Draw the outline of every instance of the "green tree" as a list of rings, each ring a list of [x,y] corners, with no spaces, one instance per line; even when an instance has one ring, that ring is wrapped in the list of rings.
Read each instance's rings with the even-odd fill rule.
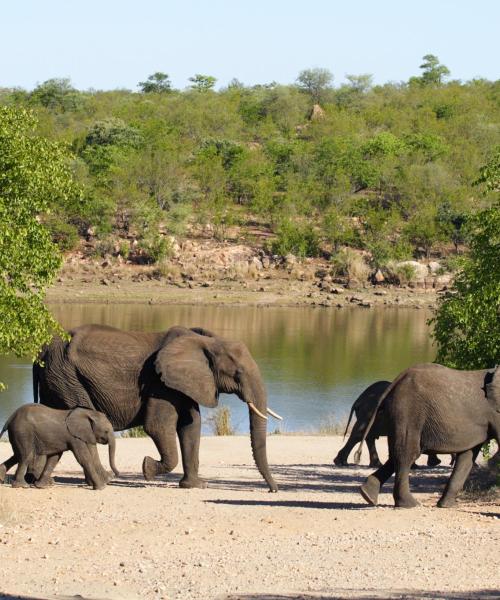
[[[161,72],[156,72],[148,77],[147,81],[143,82],[139,82],[138,86],[143,93],[167,93],[172,91],[171,82],[168,74]]]
[[[200,74],[196,74],[188,79],[192,84],[190,87],[195,90],[205,92],[213,89],[217,80],[215,77],[207,75]]]
[[[47,108],[64,112],[67,111],[76,110],[82,106],[83,102],[83,98],[80,92],[73,87],[69,78],[54,78],[46,81],[36,87],[30,95],[30,102],[40,104]]]
[[[493,206],[480,212],[470,219],[469,255],[463,259],[461,271],[456,276],[451,293],[440,300],[434,320],[434,338],[437,345],[437,362],[454,368],[467,369],[489,368],[500,362],[500,201],[497,201]]]
[[[320,104],[324,98],[326,91],[330,88],[333,81],[333,74],[328,69],[320,68],[313,68],[309,69],[306,69],[300,72],[296,80],[299,87],[302,91],[310,96],[313,104]]]
[[[35,135],[36,119],[28,110],[0,106],[0,304],[2,316],[0,323],[0,352],[35,357],[42,345],[49,342],[55,332],[61,332],[60,328],[44,304],[44,291],[53,280],[61,263],[61,256],[48,231],[41,222],[40,216],[47,212],[50,204],[57,200],[63,203],[68,196],[77,194],[70,172],[67,153],[60,145]]]
[[[414,77],[410,78],[410,83],[416,83],[425,86],[438,86],[442,84],[444,79],[450,75],[449,69],[444,65],[440,63],[438,57],[432,54],[428,54],[422,57],[424,62],[419,67],[423,71],[421,77]]]

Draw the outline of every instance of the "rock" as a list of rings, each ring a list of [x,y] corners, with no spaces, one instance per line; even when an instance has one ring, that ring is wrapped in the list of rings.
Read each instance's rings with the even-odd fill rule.
[[[253,266],[258,270],[262,270],[263,268],[263,264],[259,258],[255,256],[251,259],[251,260],[249,264]]]
[[[428,270],[427,266],[421,263],[414,261],[409,260],[407,261],[403,261],[396,263],[396,267],[409,266],[413,267],[414,273],[414,281],[424,281],[428,274]]]
[[[361,303],[363,302],[363,298],[359,296],[353,296],[350,298],[350,302],[353,303]]]
[[[286,266],[292,266],[296,264],[297,261],[296,256],[290,253],[285,256],[285,260]]]
[[[384,296],[388,295],[388,292],[385,290],[376,290],[378,291],[374,291],[374,295],[380,296]]]
[[[350,278],[347,284],[347,288],[350,289],[354,289],[360,287],[360,281],[354,278]]]
[[[319,269],[315,271],[315,277],[321,279],[323,279],[329,275],[329,274],[328,270],[324,269]]]
[[[339,287],[331,287],[330,289],[330,293],[335,294],[342,294],[344,293],[344,289]]]
[[[264,269],[268,269],[269,268],[271,263],[270,259],[266,256],[264,256],[261,260],[262,266]]]
[[[439,262],[435,261],[430,261],[428,264],[428,269],[430,273],[434,275],[435,274],[440,270],[442,269],[442,265]]]
[[[376,283],[381,283],[385,281],[385,278],[380,269],[378,269],[374,275],[374,277],[373,278]]]
[[[435,278],[435,286],[438,288],[442,288],[450,285],[452,281],[453,278],[451,273],[445,273]]]

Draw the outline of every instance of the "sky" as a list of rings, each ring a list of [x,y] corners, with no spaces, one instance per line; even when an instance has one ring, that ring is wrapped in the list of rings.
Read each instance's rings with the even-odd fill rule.
[[[293,83],[301,70],[315,67],[326,68],[334,74],[334,85],[342,83],[346,74],[372,73],[375,83],[403,81],[418,74],[423,55],[433,53],[449,68],[453,79],[468,80],[477,77],[498,80],[500,60],[500,0],[139,0],[18,0],[0,0],[0,87],[20,87],[30,89],[50,78],[67,76],[78,89],[137,89],[137,84],[156,71],[168,72],[174,87],[182,89],[189,85],[188,78],[197,73],[216,76],[220,88],[235,78],[247,85],[272,82]]]

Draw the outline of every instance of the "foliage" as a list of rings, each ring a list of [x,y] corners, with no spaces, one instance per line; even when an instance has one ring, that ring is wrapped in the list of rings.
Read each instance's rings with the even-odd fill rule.
[[[300,72],[297,78],[297,83],[300,89],[309,95],[313,104],[320,104],[325,95],[325,91],[330,87],[333,81],[333,75],[329,70],[322,68],[312,68],[310,69],[306,69]]]
[[[70,196],[78,196],[78,191],[73,184],[68,162],[68,154],[62,146],[36,135],[37,122],[33,114],[23,108],[0,107],[0,302],[2,314],[0,325],[0,352],[35,357],[42,345],[49,342],[55,332],[63,333],[43,302],[45,289],[53,280],[61,264],[61,257],[57,247],[52,243],[50,231],[41,223],[40,216],[48,211],[49,207],[57,202],[64,203]]]
[[[500,362],[500,204],[498,200],[493,206],[480,212],[468,220],[470,253],[462,259],[462,269],[456,276],[451,293],[447,294],[440,302],[434,320],[434,336],[437,346],[437,362],[456,368],[466,369],[489,368]]]
[[[213,89],[217,80],[215,77],[201,74],[197,74],[189,78],[189,81],[193,84],[189,87],[198,91],[205,92]]]
[[[229,407],[225,406],[221,406],[216,409],[213,415],[207,418],[212,429],[213,434],[217,436],[225,436],[234,435],[235,431],[231,423],[231,413]]]
[[[293,220],[284,217],[277,226],[276,237],[272,244],[272,253],[284,256],[291,253],[300,257],[317,256],[319,252],[319,241],[318,236],[311,224],[292,221]]]
[[[168,74],[161,72],[156,72],[148,77],[147,81],[143,82],[139,82],[138,86],[143,93],[156,93],[160,94],[167,93],[171,91],[171,82]]]
[[[391,261],[466,249],[465,220],[481,207],[489,207],[500,184],[489,176],[499,161],[498,139],[500,83],[480,79],[466,82],[448,81],[439,61],[430,55],[422,60],[422,75],[406,83],[373,85],[369,75],[348,75],[344,84],[333,88],[333,75],[324,69],[306,69],[299,74],[296,85],[265,84],[248,87],[237,80],[217,91],[210,76],[198,74],[190,78],[194,88],[174,92],[167,73],[157,72],[139,85],[142,94],[124,90],[87,92],[75,90],[67,79],[48,80],[29,93],[19,89],[1,91],[0,105],[33,108],[39,121],[39,132],[48,138],[71,146],[76,156],[71,165],[74,176],[83,189],[83,195],[55,195],[49,201],[53,226],[66,222],[83,236],[90,226],[100,238],[133,236],[146,246],[159,231],[182,235],[189,222],[210,224],[217,239],[225,240],[231,224],[257,222],[277,232],[281,251],[296,245],[300,254],[315,255],[320,242],[337,252],[345,245],[370,253],[372,266],[381,267]],[[65,234],[60,230],[53,238],[68,249],[70,230]],[[321,102],[321,118],[311,118],[312,103]],[[480,200],[480,188],[472,184],[477,179],[487,194]]]

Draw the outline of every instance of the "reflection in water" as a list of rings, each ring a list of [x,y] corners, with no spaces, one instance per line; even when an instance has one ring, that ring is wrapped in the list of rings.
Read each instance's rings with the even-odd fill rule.
[[[390,309],[368,310],[357,308],[339,310],[304,308],[190,306],[63,304],[51,306],[51,310],[64,327],[69,328],[86,323],[100,323],[131,330],[154,331],[166,329],[172,325],[201,326],[227,338],[245,341],[260,367],[268,389],[270,406],[286,418],[283,426],[271,419],[269,425],[270,430],[281,427],[283,431],[313,430],[332,417],[343,422],[354,399],[367,385],[378,379],[391,379],[409,365],[433,360],[434,354],[426,322],[430,315],[428,311],[407,309]],[[0,423],[17,406],[32,399],[31,368],[27,361],[0,358],[0,379],[10,387],[0,397]],[[231,406],[233,423],[240,432],[248,429],[248,416],[244,405],[234,396],[221,396],[221,402]],[[211,413],[207,409],[204,418]]]

